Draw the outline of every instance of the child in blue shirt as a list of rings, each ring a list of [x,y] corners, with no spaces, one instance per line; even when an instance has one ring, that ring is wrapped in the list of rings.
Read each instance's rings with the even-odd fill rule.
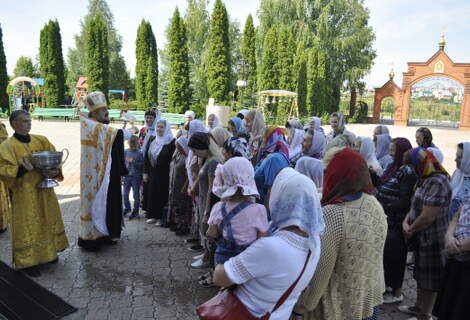
[[[131,188],[132,188],[134,200],[134,208],[131,215],[129,216],[129,220],[137,217],[139,213],[140,199],[140,191],[142,179],[143,159],[143,154],[140,148],[139,137],[132,135],[129,141],[130,148],[125,150],[125,160],[126,166],[128,170],[128,175],[124,177],[123,189],[124,211],[124,215],[127,215],[131,210],[131,206],[129,200],[129,193]]]

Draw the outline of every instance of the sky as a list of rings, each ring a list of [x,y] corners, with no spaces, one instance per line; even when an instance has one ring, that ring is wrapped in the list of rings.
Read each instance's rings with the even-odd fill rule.
[[[419,0],[363,0],[370,11],[370,24],[373,28],[376,36],[374,44],[377,54],[375,61],[370,73],[364,79],[369,87],[380,86],[386,82],[391,68],[395,70],[395,82],[401,86],[402,74],[407,68],[406,62],[427,61],[438,49],[440,34],[445,33],[447,45],[445,50],[454,62],[470,62],[470,0],[443,0],[439,1]],[[8,74],[12,73],[17,60],[21,56],[28,56],[34,59],[38,53],[40,30],[49,19],[57,19],[60,25],[65,60],[69,47],[74,47],[74,35],[80,33],[80,21],[87,11],[87,1],[49,0],[9,1],[0,0],[0,22],[3,33],[3,42],[7,60]],[[182,13],[186,8],[186,0],[107,0],[114,16],[116,29],[123,39],[122,54],[125,58],[127,67],[133,76],[135,64],[135,41],[138,25],[143,17],[151,22],[157,41],[157,46],[162,47],[165,41],[164,31],[177,5]],[[242,30],[247,15],[251,13],[254,17],[257,25],[256,15],[259,5],[259,0],[224,0],[230,16],[240,22]],[[214,0],[210,0],[209,8],[211,12]]]

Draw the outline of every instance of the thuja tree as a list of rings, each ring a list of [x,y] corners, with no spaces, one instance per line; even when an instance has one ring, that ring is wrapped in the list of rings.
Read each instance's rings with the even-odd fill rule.
[[[181,113],[188,109],[191,98],[189,72],[188,49],[185,23],[180,16],[178,8],[176,8],[171,21],[169,32],[169,37],[168,52],[170,61],[170,65],[168,78],[168,102],[170,111],[176,113]]]

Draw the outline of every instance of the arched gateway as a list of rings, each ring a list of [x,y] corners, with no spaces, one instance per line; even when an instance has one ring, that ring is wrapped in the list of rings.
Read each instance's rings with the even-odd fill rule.
[[[443,37],[439,44],[439,50],[426,62],[408,62],[408,71],[403,73],[403,77],[402,88],[398,87],[393,80],[393,72],[390,73],[390,79],[380,88],[375,89],[374,110],[372,119],[373,123],[380,123],[381,104],[383,99],[387,97],[393,98],[395,105],[395,109],[393,117],[395,125],[408,125],[410,114],[410,108],[412,93],[412,89],[414,85],[424,79],[432,77],[445,77],[451,79],[463,87],[463,98],[461,104],[459,123],[458,128],[464,130],[470,130],[470,63],[454,63],[444,50],[445,46],[445,41]]]

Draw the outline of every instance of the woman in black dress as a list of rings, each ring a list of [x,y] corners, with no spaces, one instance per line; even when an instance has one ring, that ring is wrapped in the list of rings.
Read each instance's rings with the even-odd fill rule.
[[[148,200],[147,207],[147,223],[152,224],[161,225],[161,220],[163,216],[163,208],[167,205],[169,192],[169,180],[170,164],[175,148],[175,140],[171,131],[170,125],[166,120],[162,119],[157,121],[156,129],[157,133],[156,137],[151,137],[147,144],[144,156],[143,180],[148,182],[148,194],[146,196]]]

